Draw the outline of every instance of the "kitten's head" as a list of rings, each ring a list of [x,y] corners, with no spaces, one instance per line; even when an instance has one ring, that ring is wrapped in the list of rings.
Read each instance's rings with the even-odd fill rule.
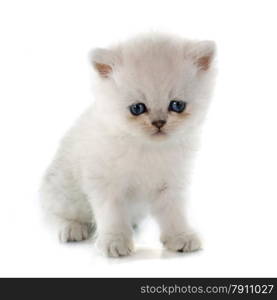
[[[102,118],[110,127],[123,130],[124,132],[137,137],[147,138],[153,140],[161,140],[182,135],[200,124],[205,114],[208,105],[213,75],[213,62],[215,51],[215,44],[210,41],[192,41],[161,34],[151,34],[139,37],[109,49],[96,49],[92,52],[91,61],[98,75],[97,96],[96,106]]]

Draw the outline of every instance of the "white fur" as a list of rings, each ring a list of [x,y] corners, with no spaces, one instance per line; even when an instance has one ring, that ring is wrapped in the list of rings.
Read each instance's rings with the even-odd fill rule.
[[[201,70],[196,62],[199,57],[207,55],[214,58],[214,44],[210,42],[197,42],[160,34],[147,34],[106,50],[98,48],[91,53],[92,64],[99,63],[111,66],[112,72],[105,78],[98,76],[95,88],[95,101],[91,108],[83,114],[64,138],[54,160],[47,171],[41,187],[42,203],[47,213],[58,221],[61,241],[81,240],[88,238],[89,228],[96,224],[99,247],[109,256],[127,255],[133,250],[132,233],[132,225],[137,223],[139,219],[149,212],[156,218],[161,230],[161,240],[168,249],[183,251],[197,250],[200,246],[199,240],[191,231],[185,221],[183,206],[187,181],[189,174],[191,161],[197,147],[199,129],[208,108],[214,72],[211,64],[208,70]],[[181,99],[188,103],[187,109],[190,116],[174,124],[174,114],[168,114],[168,105],[171,99]],[[148,125],[143,126],[137,118],[130,120],[129,104],[144,102],[150,111],[142,117]],[[151,121],[162,118],[167,120],[163,136],[155,136]]]

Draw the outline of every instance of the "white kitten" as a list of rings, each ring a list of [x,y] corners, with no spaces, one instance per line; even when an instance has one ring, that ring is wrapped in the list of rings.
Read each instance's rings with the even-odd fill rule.
[[[97,49],[92,52],[91,61],[98,75],[95,92],[96,100],[92,107],[85,112],[63,140],[56,157],[45,175],[41,189],[43,206],[47,212],[59,222],[59,232],[61,241],[79,241],[88,238],[92,225],[97,227],[97,244],[109,256],[127,256],[133,250],[132,227],[141,217],[150,212],[160,225],[161,239],[166,248],[176,251],[196,251],[200,246],[199,240],[186,223],[183,211],[184,193],[191,161],[196,148],[198,133],[208,107],[214,72],[212,66],[215,49],[214,43],[210,41],[191,41],[161,34],[148,34],[108,49]]]

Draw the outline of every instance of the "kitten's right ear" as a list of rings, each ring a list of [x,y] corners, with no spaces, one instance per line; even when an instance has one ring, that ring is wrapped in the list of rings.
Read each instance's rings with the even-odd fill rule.
[[[90,52],[89,57],[90,61],[94,68],[100,76],[100,77],[105,78],[109,78],[111,75],[114,69],[118,59],[117,58],[114,52],[114,51],[106,49],[98,48],[96,48]]]
[[[193,62],[197,67],[200,72],[209,70],[211,66],[215,56],[216,51],[216,47],[215,42],[207,40],[208,41],[202,41],[194,42],[190,44],[188,44],[187,49],[187,56],[191,57],[193,61]]]

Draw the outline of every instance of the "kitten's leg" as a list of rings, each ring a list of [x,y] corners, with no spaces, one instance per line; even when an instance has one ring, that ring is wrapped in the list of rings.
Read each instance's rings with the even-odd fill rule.
[[[82,240],[88,239],[93,230],[94,226],[92,216],[91,208],[89,203],[73,184],[69,182],[61,172],[57,171],[58,172],[52,172],[46,175],[44,179],[40,190],[41,202],[45,215],[52,226],[53,225],[58,228],[58,236],[61,242],[81,241]]]
[[[198,250],[201,246],[200,241],[196,234],[191,231],[185,221],[181,196],[177,193],[169,190],[165,190],[160,192],[156,200],[154,201],[152,213],[157,220],[160,227],[161,233],[161,240],[165,247],[170,250],[182,252],[189,252]]]
[[[97,245],[100,250],[106,255],[112,257],[116,257],[129,255],[133,251],[132,230],[132,226],[129,217],[128,210],[124,201],[122,197],[118,196],[114,193],[106,193],[104,196],[102,193],[102,197],[93,197],[92,202],[93,209],[97,225]]]

